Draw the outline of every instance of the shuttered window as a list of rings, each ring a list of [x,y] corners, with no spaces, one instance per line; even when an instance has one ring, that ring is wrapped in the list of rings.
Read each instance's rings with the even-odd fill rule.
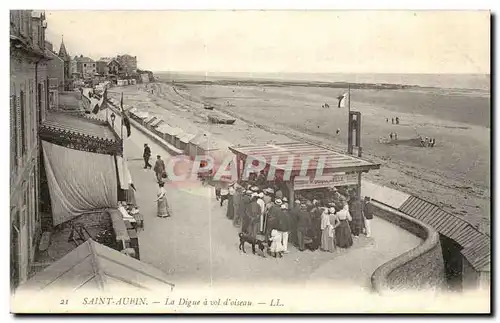
[[[29,82],[29,94],[27,103],[26,124],[26,128],[27,132],[26,137],[26,145],[28,153],[30,153],[33,147],[34,143],[34,124],[33,120],[34,102],[34,89],[33,82],[31,79]]]
[[[17,101],[15,95],[11,95],[10,100],[10,154],[11,170],[13,168],[17,170],[18,160],[17,161],[18,156],[17,151],[18,142],[17,131]]]
[[[26,149],[26,141],[25,124],[26,120],[25,119],[26,102],[25,98],[26,99],[24,91],[20,91],[20,115],[19,126],[18,130],[20,133],[21,157],[25,155]]]

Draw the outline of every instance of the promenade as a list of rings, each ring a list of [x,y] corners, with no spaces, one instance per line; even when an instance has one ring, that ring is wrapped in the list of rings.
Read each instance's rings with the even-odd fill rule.
[[[145,227],[139,236],[142,260],[168,273],[177,286],[196,284],[201,287],[218,286],[237,283],[250,285],[267,283],[293,285],[305,287],[311,284],[320,284],[328,286],[334,290],[346,285],[370,290],[370,276],[377,267],[397,256],[415,247],[421,240],[401,228],[377,218],[373,222],[373,238],[360,237],[349,250],[331,254],[318,251],[314,252],[306,251],[301,253],[291,246],[291,252],[280,259],[259,257],[251,254],[251,248],[247,246],[247,255],[238,250],[239,240],[237,235],[238,231],[225,216],[226,204],[221,208],[214,196],[213,187],[202,187],[198,181],[178,185],[170,183],[166,186],[169,202],[174,215],[170,218],[156,218],[156,193],[158,188],[153,170],[143,170],[142,151],[144,143],[149,143],[154,158],[159,153],[165,161],[170,157],[167,152],[134,126],[131,135],[126,141],[126,148],[129,166],[137,190],[136,199],[145,220]],[[120,124],[120,118],[117,114],[116,124]]]

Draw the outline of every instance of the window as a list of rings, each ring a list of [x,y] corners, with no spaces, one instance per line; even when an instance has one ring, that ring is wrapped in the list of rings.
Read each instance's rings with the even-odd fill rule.
[[[18,162],[17,145],[18,147],[17,122],[17,107],[16,109],[17,103],[16,96],[11,94],[10,101],[10,136],[11,158],[11,169],[12,165],[17,168]]]
[[[25,123],[25,95],[24,91],[21,91],[20,94],[20,129],[17,131],[20,131],[21,139],[20,141],[21,145],[21,156],[24,156],[26,149],[26,144]]]

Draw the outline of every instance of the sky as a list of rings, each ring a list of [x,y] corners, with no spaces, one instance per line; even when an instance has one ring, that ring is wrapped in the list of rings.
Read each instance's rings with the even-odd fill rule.
[[[490,74],[490,13],[486,11],[250,11],[46,11],[48,25],[46,38],[53,43],[55,50],[59,50],[62,35],[69,54],[73,57],[82,54],[94,59],[126,53],[137,57],[139,68],[156,71],[302,73],[406,73],[451,74],[455,73]]]

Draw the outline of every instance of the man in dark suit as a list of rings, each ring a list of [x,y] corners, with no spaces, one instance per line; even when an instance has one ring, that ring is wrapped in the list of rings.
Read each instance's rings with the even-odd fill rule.
[[[146,144],[144,144],[144,150],[143,154],[144,162],[144,169],[148,169],[147,168],[151,169],[152,167],[152,166],[149,162],[149,160],[151,156],[151,152],[150,147]]]
[[[311,221],[310,213],[307,210],[307,206],[306,204],[302,204],[298,215],[297,232],[299,250],[304,252],[305,248],[305,236],[308,229],[310,227]]]

